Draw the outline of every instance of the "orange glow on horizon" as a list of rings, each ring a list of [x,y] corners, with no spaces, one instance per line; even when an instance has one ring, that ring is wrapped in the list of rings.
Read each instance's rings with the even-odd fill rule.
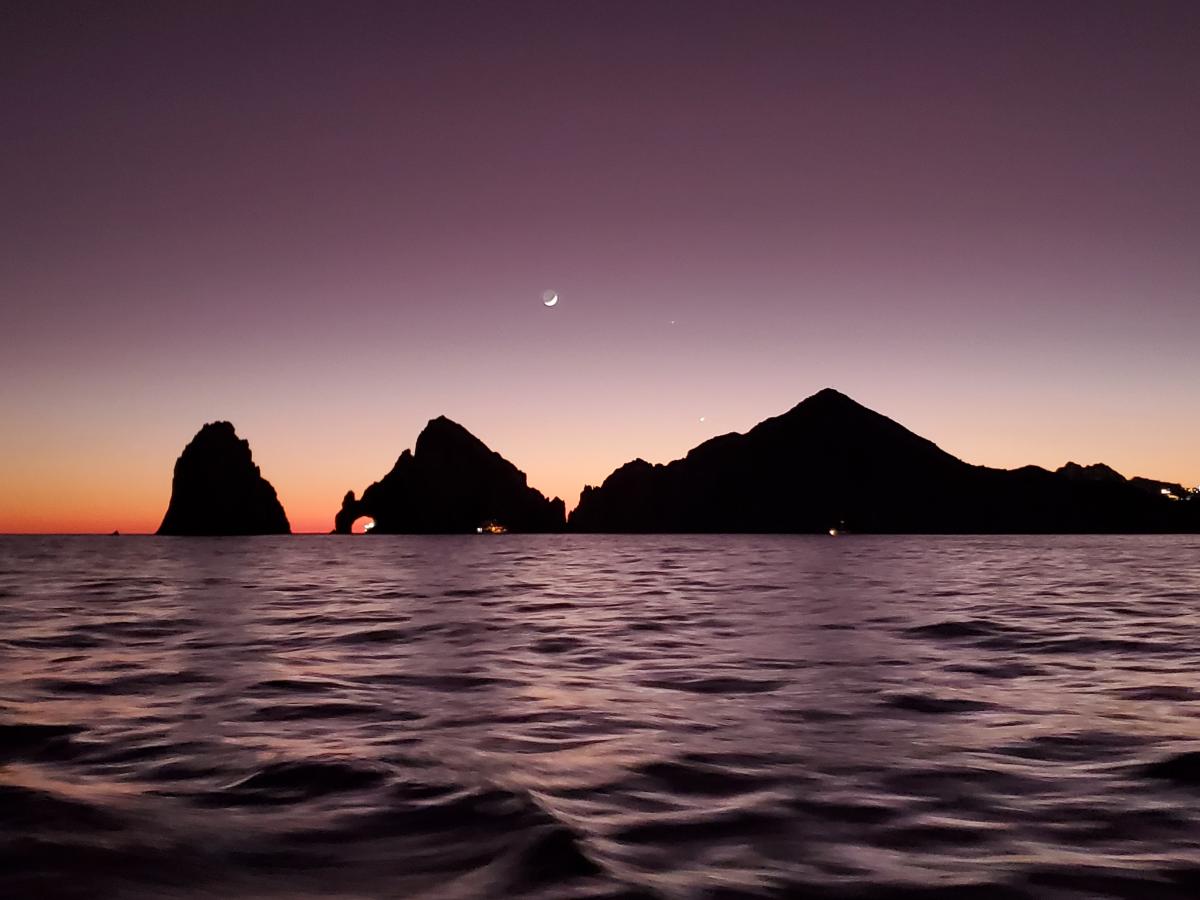
[[[173,436],[140,448],[137,457],[112,445],[84,468],[68,453],[48,446],[40,455],[0,458],[0,467],[8,476],[0,486],[0,533],[152,533],[158,528],[170,497],[171,465],[189,436]],[[346,441],[326,450],[327,465],[315,470],[307,447],[282,434],[248,429],[238,434],[249,439],[262,474],[274,485],[295,533],[328,534],[346,489],[357,493],[385,474],[398,452],[414,443],[415,433],[402,445],[383,452],[358,452]],[[558,495],[572,510],[584,484],[598,484],[616,467],[638,456],[657,463],[677,458],[702,440],[731,428],[711,428],[711,433],[700,433],[690,426],[673,434],[664,428],[640,444],[635,437],[608,435],[608,443],[580,435],[582,446],[577,458],[562,444],[548,446],[527,432],[510,431],[497,436],[482,427],[474,433],[528,474],[528,483],[550,497]],[[1072,458],[1084,464],[1103,460],[1128,477],[1137,475],[1179,482],[1190,488],[1200,482],[1200,468],[1182,450],[1139,465],[1133,458],[1079,454],[1069,446],[1047,441],[1039,458],[1028,459],[1019,436],[997,428],[988,447],[980,439],[974,447],[934,438],[944,449],[971,462],[1011,469],[1029,462],[1053,469]],[[1099,427],[1085,439],[1099,442],[1102,435]],[[354,530],[361,534],[367,519],[359,519]],[[737,423],[736,430],[745,430],[751,424]]]

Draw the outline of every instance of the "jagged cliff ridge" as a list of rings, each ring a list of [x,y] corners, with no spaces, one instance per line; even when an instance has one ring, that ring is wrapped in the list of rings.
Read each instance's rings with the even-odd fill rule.
[[[1155,496],[1165,495],[1170,499],[1189,499],[1190,491],[1181,484],[1161,481],[1140,477],[1126,478],[1107,465],[1100,463],[1082,466],[1074,462],[1068,462],[1055,473],[1076,480],[1087,480],[1112,484],[1125,484],[1139,489],[1148,494]]]
[[[254,463],[248,441],[239,439],[232,424],[225,420],[204,425],[182,452],[175,465],[170,503],[157,534],[164,535],[241,535],[290,533],[290,524],[273,488]]]
[[[571,530],[587,532],[819,532],[835,527],[862,532],[924,533],[1139,532],[1200,530],[1200,501],[1173,502],[1161,492],[1162,484],[1144,479],[1127,479],[1105,466],[1084,467],[1070,464],[1055,472],[1032,466],[1010,471],[970,465],[833,389],[822,390],[781,416],[765,420],[745,434],[727,434],[702,443],[682,459],[660,466],[636,459],[613,472],[599,488],[586,486],[568,524]]]
[[[334,522],[336,533],[349,533],[355,521],[363,516],[373,519],[372,533],[470,533],[491,520],[514,532],[560,532],[565,526],[565,506],[560,498],[548,499],[527,484],[526,475],[457,423],[441,416],[429,422],[418,437],[413,453],[405,449],[388,475],[366,488],[359,500],[349,491]]]

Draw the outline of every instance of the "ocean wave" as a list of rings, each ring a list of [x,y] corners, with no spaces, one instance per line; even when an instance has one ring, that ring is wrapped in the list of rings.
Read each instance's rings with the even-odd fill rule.
[[[857,538],[851,542],[745,536],[660,536],[542,539],[512,534],[499,541],[440,539],[241,541],[0,538],[0,896],[185,900],[396,896],[424,900],[712,900],[734,898],[1189,898],[1200,894],[1196,664],[1200,641],[1187,610],[1200,586],[1182,564],[1200,549],[1191,538]]]

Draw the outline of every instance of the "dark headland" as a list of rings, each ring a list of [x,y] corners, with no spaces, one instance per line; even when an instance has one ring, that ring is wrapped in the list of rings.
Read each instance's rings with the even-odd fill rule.
[[[204,425],[185,448],[175,463],[170,503],[157,534],[164,535],[241,535],[290,533],[290,525],[274,489],[254,463],[248,442],[238,438],[233,425],[225,420]]]
[[[833,389],[824,389],[782,415],[765,420],[745,434],[731,433],[706,441],[678,460],[659,466],[637,459],[617,469],[598,487],[585,487],[569,522],[570,530],[584,532],[822,532],[831,528],[873,533],[1094,533],[1199,531],[1200,504],[1180,486],[1144,479],[1128,480],[1108,467],[1069,464],[1053,472],[1034,466],[1006,471],[967,464],[910,431]]]
[[[349,490],[335,519],[335,532],[348,534],[356,520],[365,516],[373,520],[372,533],[472,533],[484,523],[495,522],[514,532],[558,532],[565,528],[565,506],[561,498],[548,499],[528,484],[526,475],[457,423],[443,416],[430,421],[418,436],[414,451],[404,450],[389,473],[365,489],[360,500]]]

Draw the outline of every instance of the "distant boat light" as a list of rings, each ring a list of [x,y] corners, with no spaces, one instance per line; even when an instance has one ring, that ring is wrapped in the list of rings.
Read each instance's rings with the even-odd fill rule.
[[[374,520],[368,520],[364,526],[364,531],[369,531],[373,529],[376,524]]]

